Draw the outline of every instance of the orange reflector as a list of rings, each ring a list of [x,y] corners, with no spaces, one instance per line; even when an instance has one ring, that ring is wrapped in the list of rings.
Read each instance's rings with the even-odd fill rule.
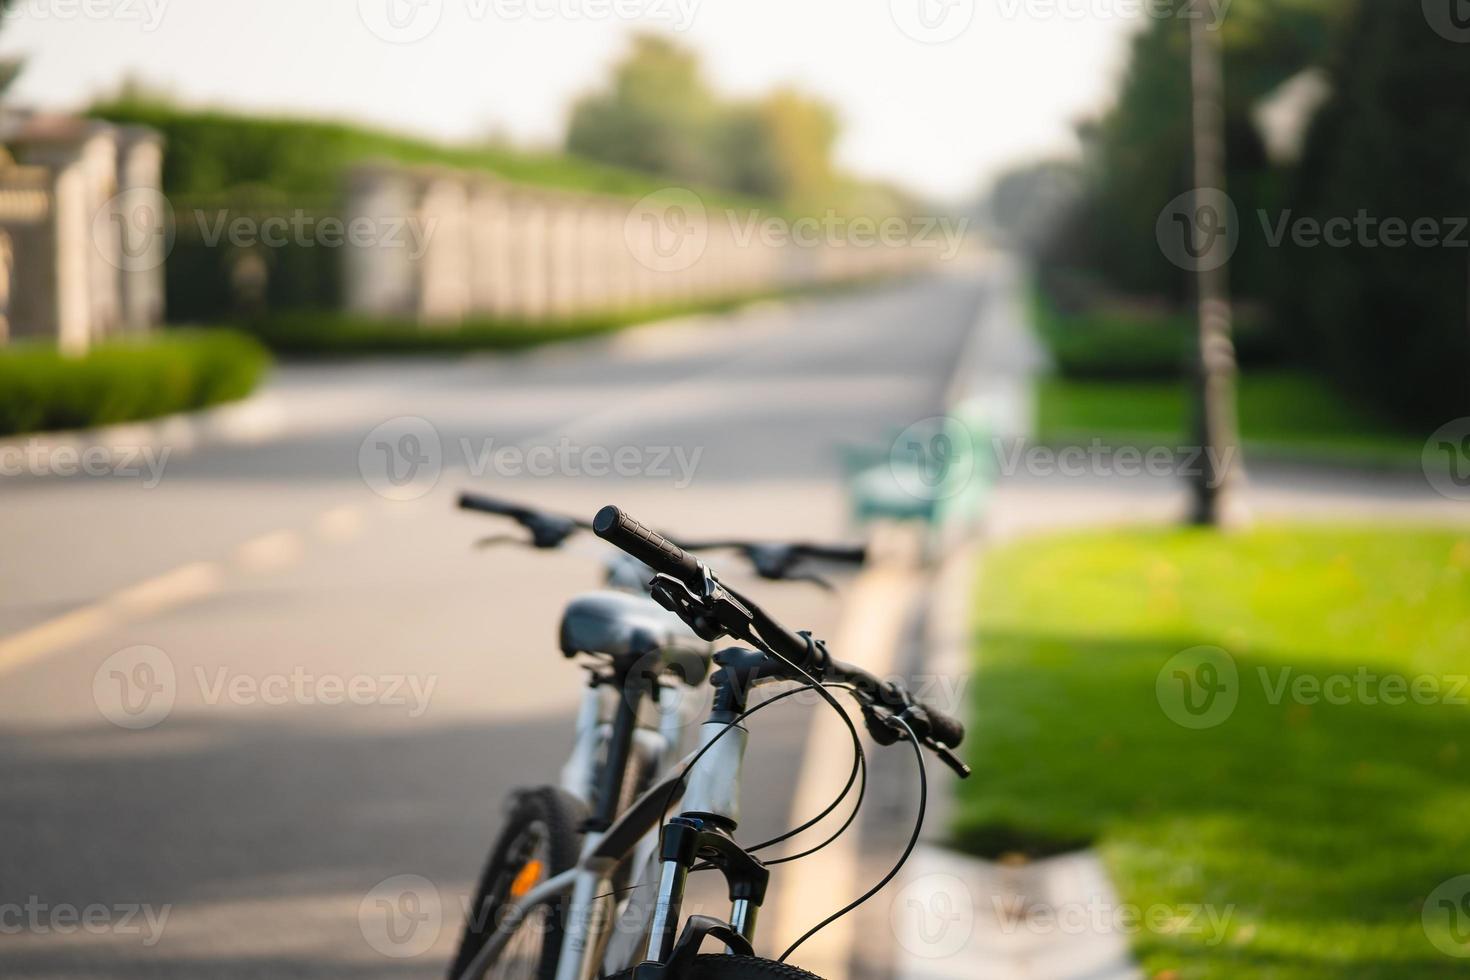
[[[541,879],[543,864],[538,860],[531,860],[520,871],[512,883],[510,890],[510,897],[519,899],[529,892]]]

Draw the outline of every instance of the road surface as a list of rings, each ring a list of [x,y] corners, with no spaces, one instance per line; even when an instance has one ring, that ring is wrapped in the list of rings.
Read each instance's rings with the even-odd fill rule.
[[[436,977],[452,949],[455,922],[511,787],[555,779],[581,677],[554,649],[556,615],[568,595],[597,585],[596,547],[553,553],[471,549],[472,540],[502,528],[451,506],[459,488],[476,488],[587,516],[609,501],[678,532],[841,538],[847,535],[836,446],[879,440],[942,409],[942,395],[983,293],[980,280],[954,275],[644,331],[517,356],[281,368],[227,440],[179,438],[156,480],[139,475],[18,477],[0,484],[0,786],[0,974],[10,978]],[[772,709],[747,758],[747,829],[752,835],[786,826],[808,720],[802,710]],[[429,883],[442,907],[412,942],[387,949],[374,933],[374,889],[405,874]],[[790,623],[832,631],[841,602],[800,586],[756,589]]]

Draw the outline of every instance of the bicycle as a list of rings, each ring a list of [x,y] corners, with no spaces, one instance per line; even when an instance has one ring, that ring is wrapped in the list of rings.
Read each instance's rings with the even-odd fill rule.
[[[971,772],[952,752],[963,742],[963,724],[934,707],[921,704],[900,686],[833,657],[809,632],[794,633],[728,585],[686,550],[612,506],[601,509],[590,525],[594,533],[653,570],[649,596],[707,643],[728,637],[745,644],[715,652],[710,713],[700,729],[700,747],[617,813],[605,795],[579,841],[571,832],[570,815],[541,790],[532,817],[540,820],[548,863],[511,847],[492,857],[506,888],[482,944],[452,976],[460,980],[525,976],[543,980],[812,980],[813,975],[784,961],[810,936],[862,904],[895,877],[918,841],[926,808],[928,779],[921,749],[928,749],[963,778]],[[867,730],[879,745],[910,744],[921,779],[915,826],[896,865],[868,891],[817,924],[774,960],[755,958],[752,945],[771,870],[753,852],[816,825],[846,799],[854,779],[824,813],[783,836],[745,849],[733,839],[740,817],[741,768],[749,732],[744,723],[763,709],[804,690],[814,690],[846,723],[854,748],[854,776],[867,770],[857,729],[831,691],[845,690],[857,703]],[[706,869],[718,870],[726,881],[731,908],[727,921],[692,913],[679,925],[688,875]],[[782,681],[798,685],[753,705],[749,698],[757,688]],[[657,871],[624,888],[617,885],[626,868],[646,865]],[[635,708],[647,685],[635,678],[619,714]],[[701,945],[711,937],[724,945],[725,954],[701,954]],[[861,805],[861,787],[857,807],[824,847],[850,826]],[[682,798],[681,813],[665,822],[666,812]]]
[[[472,912],[448,975],[458,977],[490,935],[489,925],[499,910],[544,873],[569,867],[576,861],[582,834],[606,828],[665,766],[690,718],[678,689],[694,690],[708,675],[714,646],[650,599],[647,588],[655,572],[626,552],[613,550],[605,565],[605,589],[574,597],[564,610],[559,629],[561,651],[567,657],[590,656],[589,672],[574,730],[573,749],[556,785],[523,791],[513,797],[505,828],[490,855],[471,906]],[[687,550],[736,549],[761,578],[776,581],[809,581],[830,589],[832,585],[808,570],[810,560],[860,565],[867,556],[863,547],[723,540],[682,543]],[[589,522],[467,492],[458,499],[460,508],[510,518],[530,533],[524,538],[498,534],[479,540],[479,546],[518,544],[541,550],[558,549],[576,534],[593,530]],[[640,707],[649,701],[660,707],[657,725],[641,724]],[[651,846],[646,841],[638,858],[645,859]]]

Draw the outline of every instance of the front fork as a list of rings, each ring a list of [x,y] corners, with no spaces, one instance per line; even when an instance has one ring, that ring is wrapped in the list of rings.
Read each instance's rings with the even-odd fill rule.
[[[754,936],[757,914],[765,896],[770,873],[761,862],[742,849],[730,836],[738,825],[742,766],[749,733],[742,727],[712,720],[701,727],[703,753],[690,773],[684,799],[684,812],[666,825],[661,839],[659,884],[646,955],[646,963],[667,964],[676,958],[676,949],[691,941],[696,950],[704,935],[727,931],[743,941],[737,944],[748,951]],[[687,876],[696,860],[708,862],[725,875],[732,905],[728,927],[703,917],[692,917],[683,937],[677,935]]]

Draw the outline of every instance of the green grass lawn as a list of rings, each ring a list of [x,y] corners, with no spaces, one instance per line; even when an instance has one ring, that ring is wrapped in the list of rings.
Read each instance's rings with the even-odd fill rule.
[[[1470,870],[1470,691],[1457,679],[1470,672],[1470,531],[1382,528],[1265,528],[1233,536],[1186,530],[1096,532],[1021,542],[989,557],[980,582],[973,728],[968,750],[977,775],[964,786],[955,832],[959,843],[981,853],[1045,852],[1086,840],[1097,844],[1126,903],[1142,908],[1207,906],[1226,919],[1219,936],[1172,925],[1133,937],[1147,975],[1181,979],[1364,980],[1470,976],[1470,963],[1435,949],[1421,915],[1435,887]],[[1227,694],[1196,729],[1178,724],[1183,674],[1195,665],[1171,659],[1199,645],[1216,645],[1233,658],[1237,678],[1216,674],[1238,699],[1231,713]],[[1455,942],[1446,913],[1429,928],[1442,944]],[[1461,918],[1460,949],[1470,957],[1469,910]],[[1423,685],[1416,699],[1390,677]]]
[[[1315,376],[1296,371],[1277,369],[1243,372],[1239,386],[1240,428],[1248,449],[1271,455],[1378,465],[1418,466],[1426,434],[1408,434],[1396,429],[1362,409],[1357,408]],[[1110,445],[1175,446],[1189,444],[1190,393],[1186,382],[1173,380],[1075,380],[1055,377],[1042,380],[1038,393],[1037,438],[1047,444],[1071,444],[1101,438]]]

